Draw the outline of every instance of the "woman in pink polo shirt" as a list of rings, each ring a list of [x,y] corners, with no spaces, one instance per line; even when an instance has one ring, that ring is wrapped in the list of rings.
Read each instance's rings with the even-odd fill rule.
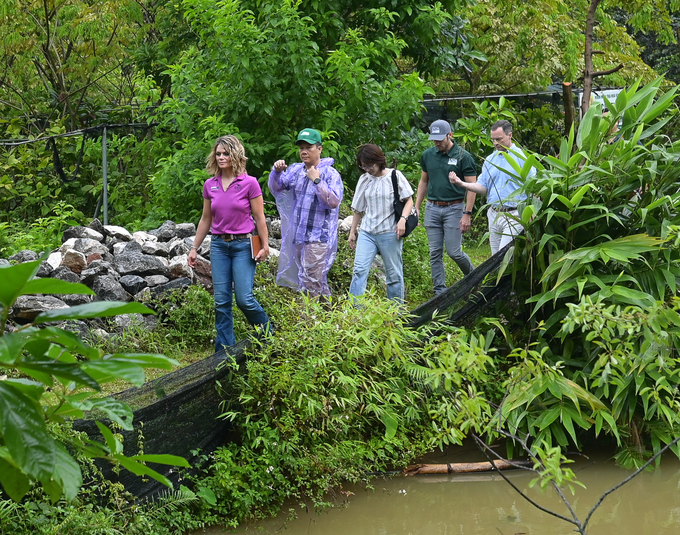
[[[229,135],[217,139],[207,159],[207,172],[214,176],[206,181],[203,188],[204,205],[194,242],[188,257],[188,264],[193,268],[196,264],[197,250],[212,227],[211,247],[210,252],[216,315],[216,352],[235,344],[232,310],[232,294],[236,295],[236,304],[251,324],[258,326],[265,335],[272,330],[269,318],[253,295],[253,285],[256,262],[264,260],[269,255],[268,235],[263,206],[262,191],[256,179],[246,173],[246,159],[244,147],[235,136]],[[261,240],[262,247],[254,260],[251,255],[250,238],[256,228]]]

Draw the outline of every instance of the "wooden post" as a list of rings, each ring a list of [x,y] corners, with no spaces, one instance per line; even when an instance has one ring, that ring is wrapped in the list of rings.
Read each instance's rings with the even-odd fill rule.
[[[562,95],[565,113],[564,119],[565,123],[565,136],[568,137],[573,124],[574,124],[575,113],[575,109],[573,97],[572,87],[570,82],[563,82],[563,95]]]

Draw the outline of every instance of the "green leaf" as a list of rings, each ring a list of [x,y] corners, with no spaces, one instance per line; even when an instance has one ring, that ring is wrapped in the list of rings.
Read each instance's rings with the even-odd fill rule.
[[[95,292],[82,283],[73,283],[53,278],[43,278],[41,279],[34,279],[26,283],[20,295],[45,294],[72,294],[95,295]]]
[[[385,438],[389,439],[393,438],[396,434],[398,427],[398,421],[395,415],[392,413],[385,411],[380,416],[381,420],[386,428],[385,434]]]
[[[168,454],[144,454],[128,457],[131,459],[147,462],[151,462],[161,464],[190,468],[191,466],[186,459],[182,457]]]
[[[39,382],[32,381],[27,379],[18,379],[13,378],[5,380],[5,383],[12,386],[36,402],[40,402],[41,398],[45,391],[45,385]]]
[[[99,384],[85,371],[81,367],[80,363],[69,364],[50,361],[24,361],[16,365],[18,370],[52,387],[52,382],[51,375],[62,380],[71,381],[75,382],[78,386],[86,386],[96,391],[100,390]]]
[[[144,382],[145,377],[144,370],[141,366],[122,361],[102,360],[96,360],[92,361],[87,361],[83,363],[83,369],[96,381],[101,384],[121,379],[128,381],[136,386],[141,386]]]
[[[123,444],[118,440],[107,426],[100,422],[96,420],[96,424],[105,440],[106,445],[108,449],[112,455],[121,454],[123,451]]]
[[[615,285],[610,288],[613,294],[623,298],[625,302],[645,308],[653,306],[655,301],[652,296],[647,293],[625,287],[623,286]]]
[[[642,123],[649,123],[667,110],[675,96],[678,87],[674,87],[669,91],[657,100],[655,104],[645,112],[639,120]]]
[[[31,484],[29,478],[14,463],[6,447],[0,447],[0,482],[4,490],[11,499],[18,503],[31,489]]]
[[[109,317],[124,314],[129,314],[138,313],[145,314],[154,313],[154,311],[139,303],[134,302],[130,303],[111,301],[99,301],[75,306],[65,309],[52,310],[41,313],[34,321],[35,324],[45,323],[49,322],[101,317]]]
[[[160,354],[146,353],[116,353],[118,354],[107,355],[103,356],[103,360],[124,362],[125,363],[136,364],[143,367],[152,367],[170,370],[174,366],[179,365],[179,362],[171,358]]]
[[[117,456],[116,460],[122,466],[134,474],[140,476],[148,476],[171,488],[173,484],[164,476],[154,470],[131,458],[127,458],[122,456]]]
[[[14,266],[0,266],[0,280],[2,280],[2,284],[0,284],[0,303],[5,309],[9,309],[13,304],[18,296],[22,295],[22,291],[27,282],[33,278],[39,269],[41,261],[36,261],[18,264]]]
[[[52,475],[55,465],[54,442],[48,435],[46,429],[41,407],[35,400],[26,395],[19,389],[5,381],[0,381],[0,431],[8,451],[18,468],[37,479],[41,480]]]
[[[206,487],[199,487],[196,495],[201,498],[210,505],[215,505],[217,502],[217,498],[214,492],[210,489]]]
[[[123,429],[129,431],[133,429],[133,419],[134,417],[132,409],[126,404],[114,398],[103,398],[87,399],[81,402],[73,400],[71,403],[74,407],[82,411],[86,411],[97,410],[102,412],[110,419],[119,425]]]

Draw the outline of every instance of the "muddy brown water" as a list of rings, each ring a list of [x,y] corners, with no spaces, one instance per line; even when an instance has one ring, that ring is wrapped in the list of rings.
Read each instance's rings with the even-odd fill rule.
[[[297,519],[287,520],[283,514],[276,518],[242,526],[231,533],[306,535],[567,535],[575,533],[574,526],[541,511],[528,502],[496,473],[469,474],[382,478],[374,479],[372,490],[359,486],[344,486],[341,506],[316,512],[304,505],[293,503],[285,505],[296,509]],[[587,529],[588,535],[680,535],[680,462],[673,456],[665,455],[659,468],[652,472],[644,472],[606,498],[593,516]],[[590,451],[586,457],[572,456],[575,462],[571,466],[586,489],[578,488],[573,496],[567,489],[566,494],[576,514],[583,520],[602,494],[633,473],[616,466],[607,453]],[[505,472],[512,482],[536,502],[565,516],[570,515],[553,490],[541,490],[540,486],[528,487],[535,475],[522,471]],[[424,462],[466,462],[483,460],[478,453],[468,447],[429,456]],[[200,532],[215,535],[225,532],[219,526]]]

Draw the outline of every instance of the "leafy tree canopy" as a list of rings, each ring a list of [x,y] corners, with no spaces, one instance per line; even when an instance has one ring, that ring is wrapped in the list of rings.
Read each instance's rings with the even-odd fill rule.
[[[556,80],[577,82],[582,79],[584,64],[585,23],[590,1],[536,0],[523,1],[515,0],[500,3],[483,0],[471,7],[470,22],[470,44],[485,55],[489,62],[477,62],[477,71],[460,71],[453,88],[480,93],[532,90],[545,87]],[[626,85],[640,77],[649,82],[655,77],[654,71],[642,61],[640,47],[617,15],[624,11],[629,28],[656,31],[665,39],[674,40],[672,32],[670,14],[678,8],[678,3],[655,0],[638,0],[628,2],[615,1],[602,1],[596,13],[595,48],[600,51],[594,58],[595,70],[605,70],[623,63],[624,69],[601,80],[602,85]]]
[[[401,139],[421,105],[420,101],[429,89],[415,72],[399,77],[394,61],[402,55],[407,43],[389,30],[391,15],[385,11],[374,22],[380,32],[349,28],[332,48],[322,48],[316,41],[321,29],[315,18],[305,15],[296,2],[260,3],[258,16],[242,8],[240,2],[232,0],[218,4],[204,0],[183,0],[186,20],[199,40],[168,68],[174,98],[164,103],[157,114],[164,126],[177,132],[175,145],[169,145],[154,183],[169,217],[190,218],[201,205],[200,194],[202,182],[205,178],[204,159],[214,138],[229,132],[239,134],[247,146],[250,172],[261,176],[268,173],[274,160],[298,158],[293,136],[303,127],[314,127],[324,133],[324,155],[333,156],[341,170],[348,170],[354,160],[356,147],[371,140],[388,149]],[[175,195],[179,191],[192,191],[195,200],[189,203]]]
[[[62,2],[27,0],[3,0],[0,5],[0,98],[3,105],[24,118],[28,124],[33,123],[37,114],[54,119],[67,118],[70,128],[75,129],[99,105],[123,102],[133,92],[134,72],[125,66],[127,55],[124,50],[136,40],[138,29],[143,25],[143,16],[139,3],[129,0],[103,1],[66,0]],[[38,130],[42,130],[40,123],[35,125]]]

